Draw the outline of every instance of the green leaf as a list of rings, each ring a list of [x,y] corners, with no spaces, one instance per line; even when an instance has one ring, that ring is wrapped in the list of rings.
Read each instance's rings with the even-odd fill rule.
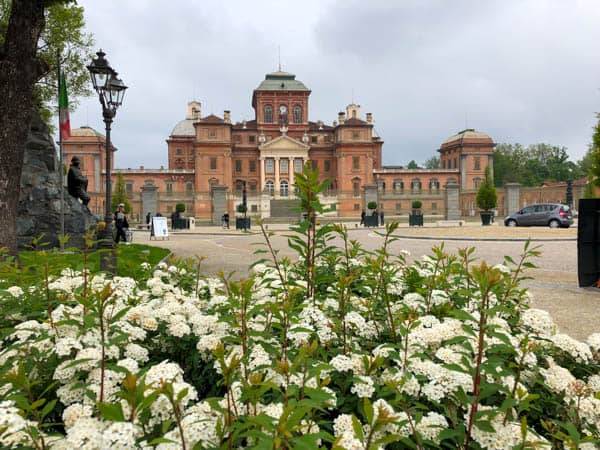
[[[98,403],[98,407],[104,419],[111,421],[125,421],[125,420],[121,405],[120,403],[114,403],[101,402],[103,403]]]
[[[370,398],[365,397],[364,399],[363,406],[366,419],[368,423],[372,425],[373,423],[374,415],[374,411],[371,403],[369,399]]]

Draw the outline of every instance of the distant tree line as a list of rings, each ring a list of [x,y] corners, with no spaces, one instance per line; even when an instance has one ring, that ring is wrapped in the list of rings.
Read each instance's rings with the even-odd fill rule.
[[[541,143],[529,145],[525,147],[520,144],[498,144],[493,151],[494,171],[494,182],[496,186],[502,186],[508,182],[517,182],[524,186],[539,186],[545,181],[564,181],[586,177],[592,165],[592,146],[580,161],[574,162],[570,160],[566,148],[548,144]]]

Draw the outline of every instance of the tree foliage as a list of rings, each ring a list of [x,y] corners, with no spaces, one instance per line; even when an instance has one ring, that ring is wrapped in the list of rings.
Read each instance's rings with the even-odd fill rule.
[[[73,2],[65,1],[44,2],[48,4],[44,12],[45,24],[38,42],[37,56],[47,68],[40,75],[34,89],[34,101],[44,121],[52,128],[52,115],[57,113],[57,56],[60,55],[61,69],[66,76],[71,109],[77,105],[77,97],[90,95],[89,80],[89,74],[86,67],[93,55],[92,48],[94,42],[91,34],[85,32],[84,9]],[[12,4],[12,0],[0,0],[0,48],[4,41]]]
[[[591,151],[591,163],[589,171],[592,177],[591,181],[597,186],[600,186],[600,114],[597,114],[598,122],[594,128],[594,133],[592,138]]]
[[[477,206],[481,209],[486,211],[491,210],[495,208],[497,204],[497,195],[493,180],[491,173],[490,165],[486,166],[484,178],[477,193],[476,202]]]
[[[432,156],[425,161],[424,166],[427,169],[436,169],[440,168],[440,160],[439,156]]]
[[[419,167],[415,160],[412,160],[408,163],[407,168],[408,169],[418,169]]]
[[[530,145],[526,147],[518,144],[499,144],[494,150],[493,156],[494,160],[494,185],[501,186],[508,182],[517,182],[525,186],[539,186],[545,181],[564,181],[585,176],[579,165],[569,160],[566,148],[543,143]]]
[[[115,211],[120,203],[123,203],[125,206],[125,211],[128,215],[131,211],[131,205],[127,196],[125,182],[122,172],[117,172],[114,190],[111,197],[111,210]]]

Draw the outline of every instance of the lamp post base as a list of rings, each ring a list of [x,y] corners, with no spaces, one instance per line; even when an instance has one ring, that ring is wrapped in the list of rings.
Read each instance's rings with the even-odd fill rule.
[[[105,218],[105,227],[99,238],[98,248],[100,257],[100,270],[115,276],[116,273],[117,261],[115,244],[113,236],[112,217],[108,214]]]

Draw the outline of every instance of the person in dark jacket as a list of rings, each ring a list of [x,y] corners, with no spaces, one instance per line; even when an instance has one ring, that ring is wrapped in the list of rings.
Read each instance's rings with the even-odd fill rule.
[[[146,216],[146,220],[147,228],[150,229],[151,220],[152,216],[151,212],[148,212]]]
[[[384,224],[384,212],[382,209],[379,214],[380,218],[380,225],[383,226]]]
[[[124,203],[120,203],[117,210],[114,214],[114,219],[116,231],[115,242],[119,243],[121,239],[123,242],[127,242],[125,230],[129,228],[129,226],[125,212]]]
[[[361,214],[361,218],[360,225],[365,225],[365,222],[366,214],[365,210],[362,210]]]

